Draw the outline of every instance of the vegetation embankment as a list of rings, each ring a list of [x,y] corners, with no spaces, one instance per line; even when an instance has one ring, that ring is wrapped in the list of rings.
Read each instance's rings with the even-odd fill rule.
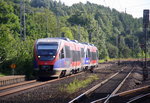
[[[74,79],[74,81],[66,85],[62,85],[64,86],[60,87],[60,91],[62,92],[73,93],[80,89],[80,88],[84,88],[85,87],[89,84],[93,82],[93,81],[98,79],[97,75],[92,75],[88,77],[86,77],[88,78],[84,80],[80,80]]]
[[[0,77],[5,76],[5,74],[0,73]]]

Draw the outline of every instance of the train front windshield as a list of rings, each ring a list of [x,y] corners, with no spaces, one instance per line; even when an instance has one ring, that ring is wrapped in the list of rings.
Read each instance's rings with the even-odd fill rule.
[[[50,43],[48,44],[38,44],[37,50],[38,58],[43,61],[50,61],[54,59],[55,58],[58,46],[58,44],[56,43]]]

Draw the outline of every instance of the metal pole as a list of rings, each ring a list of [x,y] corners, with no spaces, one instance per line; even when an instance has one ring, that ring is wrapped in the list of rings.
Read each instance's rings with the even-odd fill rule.
[[[61,37],[60,30],[60,29],[59,16],[58,8],[59,9],[60,8],[56,7],[56,11],[57,9],[56,14],[57,26],[57,37]]]
[[[22,0],[20,0],[20,36],[21,38],[23,34],[22,33]]]
[[[12,70],[12,75],[16,74],[15,73],[15,70],[13,68]]]
[[[23,24],[24,28],[24,31],[23,40],[26,40],[26,24],[25,11],[25,1],[23,2],[24,4],[23,14],[24,18],[24,26]]]
[[[147,69],[147,28],[145,28],[145,66]]]
[[[78,26],[78,38],[79,36],[78,41],[80,41],[80,37],[81,39],[80,34],[80,23]]]
[[[47,37],[50,37],[48,33],[48,15],[46,15],[46,31]]]
[[[134,58],[134,37],[132,37],[132,58]]]
[[[117,40],[118,46],[118,57],[119,61],[118,59],[118,65],[120,65],[120,52],[121,54],[120,49],[120,35],[118,35],[118,42]]]
[[[144,50],[145,56],[145,61],[143,69],[143,78],[145,81],[147,77],[148,79],[148,74],[147,61],[147,27],[144,27],[145,41],[145,46]]]
[[[92,36],[90,31],[89,36],[89,42],[91,42]]]
[[[144,50],[145,54],[145,61],[143,69],[143,78],[145,81],[148,77],[148,73],[147,62],[147,30],[149,26],[150,20],[150,10],[144,10],[143,13],[143,30],[145,38],[145,46]]]

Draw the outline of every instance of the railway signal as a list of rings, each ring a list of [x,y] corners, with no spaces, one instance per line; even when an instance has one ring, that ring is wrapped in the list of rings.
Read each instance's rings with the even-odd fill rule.
[[[11,64],[10,66],[12,70],[12,75],[14,75],[15,71],[14,69],[16,68],[16,64]]]
[[[143,13],[143,30],[145,38],[145,51],[144,49],[145,55],[145,64],[143,68],[143,78],[145,81],[147,77],[148,79],[148,74],[147,61],[147,34],[148,30],[147,30],[149,26],[150,20],[150,10],[144,10]]]
[[[148,28],[150,21],[150,10],[144,10],[143,13],[143,24],[144,28]]]
[[[11,64],[10,68],[11,67],[13,69],[17,68],[16,67],[16,64]]]

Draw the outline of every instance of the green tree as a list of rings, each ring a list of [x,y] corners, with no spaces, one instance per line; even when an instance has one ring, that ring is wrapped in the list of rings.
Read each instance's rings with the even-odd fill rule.
[[[71,28],[66,27],[62,27],[61,29],[61,33],[64,33],[64,36],[72,40],[74,39],[74,38],[70,29]]]
[[[118,48],[115,46],[109,43],[107,43],[107,47],[108,53],[110,58],[117,58],[118,56]]]

